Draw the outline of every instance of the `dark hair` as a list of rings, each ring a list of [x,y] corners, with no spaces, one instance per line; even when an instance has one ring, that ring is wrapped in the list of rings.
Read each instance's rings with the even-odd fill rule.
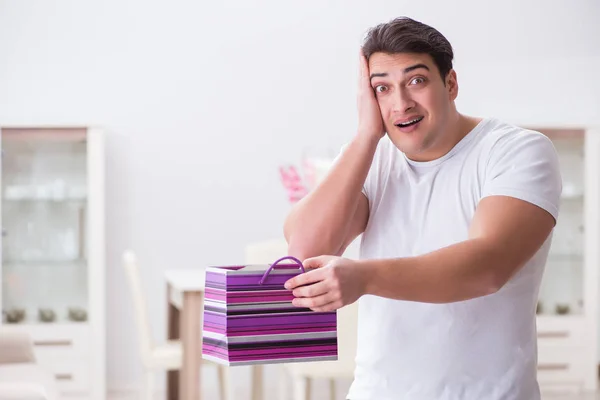
[[[407,17],[400,17],[389,22],[380,24],[372,28],[368,31],[362,48],[364,54],[368,59],[373,53],[380,52],[388,54],[405,53],[425,53],[430,55],[435,63],[443,80],[452,68],[453,52],[452,46],[444,36],[437,30],[423,23],[419,22]]]

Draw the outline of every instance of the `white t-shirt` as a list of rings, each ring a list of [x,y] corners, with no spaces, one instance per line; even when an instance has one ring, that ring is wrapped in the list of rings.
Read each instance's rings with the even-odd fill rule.
[[[359,300],[359,325],[355,377],[347,397],[351,400],[535,400],[540,398],[536,376],[537,352],[535,312],[540,284],[551,241],[551,236],[536,255],[497,293],[471,300],[446,304],[435,304],[401,301],[366,295]],[[516,197],[541,207],[557,219],[562,185],[557,155],[552,141],[540,133],[519,128],[492,118],[483,120],[445,156],[430,162],[413,162],[397,149],[387,136],[381,139],[363,190],[368,199],[370,210],[369,220],[361,242],[361,259],[395,258],[420,255],[468,239],[468,229],[479,201],[486,196],[501,195]]]

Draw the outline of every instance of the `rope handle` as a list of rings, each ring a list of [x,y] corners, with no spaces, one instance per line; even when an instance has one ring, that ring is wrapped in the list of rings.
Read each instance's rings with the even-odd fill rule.
[[[300,269],[304,274],[305,270],[302,263],[299,259],[298,259],[292,256],[285,256],[275,261],[267,270],[259,282],[262,285],[269,274],[274,267],[281,262],[285,260],[290,260],[294,261],[299,265]]]

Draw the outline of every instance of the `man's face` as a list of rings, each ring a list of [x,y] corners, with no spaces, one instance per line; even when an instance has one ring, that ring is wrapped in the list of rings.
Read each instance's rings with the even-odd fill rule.
[[[375,92],[387,133],[393,143],[410,158],[419,161],[428,161],[444,155],[444,133],[448,125],[457,91],[456,75],[453,70],[443,81],[436,65],[428,54],[411,54],[407,53],[395,54],[374,53],[369,59],[369,70],[371,78],[371,85]]]

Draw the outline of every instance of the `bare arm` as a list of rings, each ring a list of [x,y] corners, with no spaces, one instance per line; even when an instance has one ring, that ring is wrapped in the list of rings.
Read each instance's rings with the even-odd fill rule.
[[[294,206],[284,225],[284,234],[289,245],[289,254],[303,260],[307,258],[322,255],[339,255],[366,227],[369,212],[367,199],[361,192],[375,153],[379,141],[385,133],[380,109],[371,85],[367,60],[361,52],[359,59],[361,69],[359,79],[358,102],[359,124],[357,134],[346,148],[329,173],[319,186]]]
[[[285,222],[284,233],[289,245],[289,254],[302,259],[324,254],[333,255],[339,255],[359,235],[364,231],[368,218],[368,201],[361,191],[370,167],[378,141],[365,136],[357,136],[348,146],[319,186],[295,205]]]
[[[511,197],[495,196],[481,201],[472,224],[469,239],[421,256],[389,259],[355,261],[333,256],[320,256],[305,260],[305,267],[312,270],[286,281],[286,288],[292,290],[295,297],[292,304],[302,307],[308,307],[316,311],[331,311],[352,303],[365,294],[400,300],[430,303],[447,303],[466,300],[491,294],[499,290],[537,251],[549,235],[555,223],[554,218],[546,211],[532,204]]]
[[[383,297],[413,301],[436,303],[460,301],[491,294],[497,291],[537,252],[549,235],[555,224],[554,218],[546,211],[534,205],[515,198],[500,196],[494,196],[481,200],[472,223],[468,240],[455,244],[421,256],[387,260],[377,260],[365,263],[364,268],[368,280],[365,292]]]

